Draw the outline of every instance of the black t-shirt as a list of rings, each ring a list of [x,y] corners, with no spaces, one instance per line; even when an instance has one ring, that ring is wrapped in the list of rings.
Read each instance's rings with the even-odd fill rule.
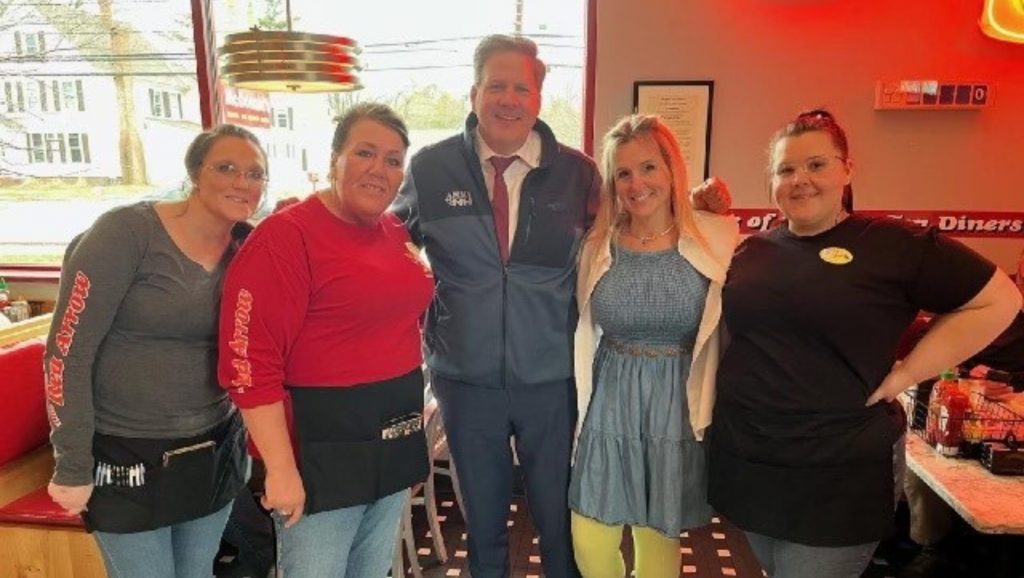
[[[963,245],[929,230],[920,230],[894,220],[852,216],[825,233],[798,238],[783,227],[747,239],[736,252],[723,293],[724,318],[730,339],[718,372],[716,409],[713,422],[710,496],[715,507],[744,529],[799,543],[824,546],[849,545],[874,541],[887,534],[893,511],[892,444],[901,434],[896,409],[885,403],[866,409],[864,403],[890,370],[900,336],[921,309],[942,313],[957,309],[977,294],[992,276],[995,266]]]

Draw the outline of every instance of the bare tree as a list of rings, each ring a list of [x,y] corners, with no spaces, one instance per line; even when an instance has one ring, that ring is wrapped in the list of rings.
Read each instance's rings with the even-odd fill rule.
[[[351,92],[331,93],[327,95],[327,100],[329,116],[332,118],[340,117],[350,107],[362,101],[361,92],[355,91],[349,91]]]
[[[119,151],[121,170],[121,180],[123,184],[148,184],[144,152],[136,121],[134,90],[133,78],[125,65],[125,60],[115,57],[131,53],[128,38],[122,24],[114,22],[112,11],[112,0],[99,0],[100,18],[102,27],[110,32],[110,53],[115,56],[114,64],[114,81],[119,114]]]

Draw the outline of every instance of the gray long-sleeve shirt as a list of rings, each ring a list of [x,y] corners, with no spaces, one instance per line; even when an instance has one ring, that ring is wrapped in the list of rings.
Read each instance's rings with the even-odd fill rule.
[[[229,415],[233,407],[216,381],[216,333],[222,278],[234,249],[230,247],[217,267],[211,273],[182,253],[163,226],[151,202],[144,202],[109,210],[69,246],[65,255],[59,294],[46,350],[47,406],[56,461],[54,482],[65,485],[91,484],[93,467],[92,444],[94,432],[137,438],[164,439],[193,436],[211,428]]]

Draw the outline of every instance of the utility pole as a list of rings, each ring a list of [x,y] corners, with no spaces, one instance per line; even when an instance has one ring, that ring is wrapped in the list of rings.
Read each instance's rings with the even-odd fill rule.
[[[514,31],[516,35],[522,35],[523,31],[523,14],[524,0],[515,0],[515,10],[514,27]]]

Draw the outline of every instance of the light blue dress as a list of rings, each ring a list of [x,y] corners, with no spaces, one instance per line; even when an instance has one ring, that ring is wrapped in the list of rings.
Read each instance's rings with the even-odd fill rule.
[[[594,289],[591,302],[593,318],[603,333],[594,362],[594,391],[581,432],[569,493],[571,510],[609,525],[626,524],[653,528],[668,536],[678,536],[681,531],[710,523],[711,512],[706,497],[706,462],[704,446],[695,439],[689,420],[685,383],[689,372],[693,345],[703,310],[709,282],[673,248],[654,252],[637,252],[615,247],[613,264]]]

